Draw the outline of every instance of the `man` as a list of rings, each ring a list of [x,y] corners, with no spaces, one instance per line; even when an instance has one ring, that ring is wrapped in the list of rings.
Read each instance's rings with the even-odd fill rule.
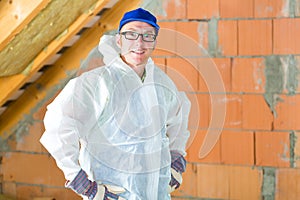
[[[101,38],[98,48],[106,65],[84,73],[78,77],[71,80],[56,98],[48,107],[44,120],[46,130],[40,141],[56,160],[58,166],[64,173],[66,180],[66,187],[71,188],[85,199],[102,199],[159,200],[170,199],[170,192],[178,188],[182,181],[181,175],[185,170],[185,146],[189,135],[187,125],[190,103],[183,92],[178,92],[175,85],[165,73],[155,66],[150,56],[155,47],[156,39],[159,29],[156,18],[149,12],[141,8],[125,13],[119,25],[119,33],[115,36],[106,35]]]

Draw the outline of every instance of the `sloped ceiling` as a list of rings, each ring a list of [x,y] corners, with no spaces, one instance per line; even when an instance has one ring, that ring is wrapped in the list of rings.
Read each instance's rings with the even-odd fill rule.
[[[0,31],[6,33],[6,38],[2,38],[5,34],[1,36],[0,41],[7,41],[5,42],[1,42],[0,63],[0,76],[5,76],[18,74],[25,70],[41,51],[46,50],[45,48],[58,36],[68,30],[68,27],[84,14],[91,15],[95,12],[95,4],[100,2],[97,0],[72,1],[68,0],[42,0],[40,1],[33,1],[32,7],[29,6],[32,4],[27,1],[12,1],[0,2],[9,14],[2,16],[1,22],[6,23],[9,21],[14,24],[19,22],[22,29],[16,34],[13,29],[11,32],[15,35],[8,35],[4,28]],[[32,12],[28,13],[28,16],[22,17],[22,9],[27,6],[27,10]],[[102,7],[109,1],[107,0],[101,2]],[[33,18],[27,23],[27,18]],[[14,28],[7,25],[9,29]],[[24,21],[20,21],[23,17]]]
[[[21,120],[26,115],[30,115],[32,111],[43,98],[47,100],[47,96],[53,96],[53,87],[63,80],[69,77],[68,71],[78,70],[80,63],[97,44],[101,36],[104,32],[112,30],[116,28],[120,19],[125,12],[138,6],[140,2],[139,0],[87,0],[83,1],[75,0],[46,0],[24,1],[0,0],[0,108],[0,140],[7,138],[16,130],[15,126],[19,123],[27,123]]]

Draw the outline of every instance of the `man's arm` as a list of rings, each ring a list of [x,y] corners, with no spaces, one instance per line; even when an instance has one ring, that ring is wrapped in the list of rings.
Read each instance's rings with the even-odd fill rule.
[[[187,141],[190,135],[188,128],[188,122],[190,110],[191,105],[189,100],[184,92],[178,92],[177,99],[177,105],[173,108],[171,120],[168,122],[167,133],[170,140],[170,148],[171,152],[174,151],[183,156],[187,155],[186,154],[185,150]]]
[[[89,179],[86,173],[82,170],[78,160],[80,152],[80,138],[85,129],[84,122],[90,120],[86,114],[92,115],[87,108],[90,106],[88,98],[83,99],[82,97],[87,97],[86,90],[82,88],[80,82],[77,78],[70,81],[66,86],[50,105],[47,107],[47,111],[44,119],[45,131],[40,141],[56,161],[57,165],[63,172],[67,181],[66,183],[66,187],[70,188],[80,195],[88,197],[88,199],[93,199],[97,192],[97,184]]]
[[[189,137],[188,125],[188,121],[191,103],[183,92],[179,92],[177,97],[178,103],[174,110],[172,112],[174,116],[173,116],[169,122],[168,127],[167,133],[170,140],[170,144],[171,162],[171,174],[170,191],[171,192],[178,188],[182,182],[182,174],[185,170],[186,166],[186,161],[184,157],[186,154],[185,150],[187,141]]]

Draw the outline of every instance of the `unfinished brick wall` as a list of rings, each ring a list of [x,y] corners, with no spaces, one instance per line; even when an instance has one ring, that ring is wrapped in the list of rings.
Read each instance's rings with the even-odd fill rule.
[[[166,14],[158,17],[161,28],[161,34],[154,56],[156,62],[176,83],[180,89],[186,91],[192,103],[192,107],[189,126],[191,133],[191,138],[188,144],[187,155],[188,164],[186,173],[184,173],[184,183],[179,190],[173,193],[173,199],[179,200],[196,199],[236,199],[240,200],[269,199],[297,199],[300,195],[300,173],[299,169],[300,143],[300,97],[298,84],[300,63],[300,19],[300,0],[169,0],[164,3]],[[5,194],[23,200],[45,197],[58,200],[71,199],[81,199],[72,192],[64,188],[64,177],[53,160],[38,141],[44,130],[42,121],[46,106],[54,96],[53,90],[52,98],[42,99],[38,105],[16,125],[16,131],[6,144],[1,141],[0,178],[0,191]],[[213,103],[226,104],[226,112],[223,125],[216,128],[222,132],[213,148],[205,158],[199,158],[200,149],[209,130],[211,121]],[[217,75],[209,72],[218,72],[224,90],[216,91],[210,89],[215,87],[209,79]],[[200,46],[205,50],[198,52],[188,44]],[[56,92],[64,83],[56,88]],[[212,102],[216,96],[217,102]],[[31,98],[39,98],[38,95]]]
[[[296,186],[299,181],[299,162],[300,96],[299,92],[300,52],[300,23],[299,0],[277,0],[273,1],[263,0],[179,0],[165,2],[166,15],[159,17],[162,29],[173,29],[178,33],[174,35],[175,46],[170,45],[170,51],[157,50],[155,56],[157,61],[163,66],[165,70],[175,81],[179,88],[184,89],[192,99],[192,111],[190,119],[190,128],[192,136],[187,151],[187,158],[188,162],[187,171],[184,175],[184,184],[173,195],[175,199],[253,199],[297,199],[300,195],[300,188]],[[184,34],[206,50],[220,73],[224,87],[225,98],[218,103],[226,103],[226,112],[224,122],[219,139],[214,147],[206,157],[200,159],[199,152],[210,127],[212,99],[215,91],[208,89],[210,83],[205,82],[205,78],[203,62],[207,55],[194,53],[188,49],[185,55],[179,49],[188,44],[178,42],[180,34]],[[174,76],[173,71],[179,72],[182,76]],[[200,119],[196,114],[198,110],[200,114]],[[210,63],[207,67],[213,67]]]
[[[34,115],[20,121],[16,128],[17,132],[14,136],[9,139],[6,148],[6,152],[2,154],[1,172],[3,173],[2,184],[2,193],[8,197],[12,197],[19,200],[33,200],[39,197],[49,197],[48,200],[71,199],[81,199],[72,192],[65,189],[64,186],[65,180],[61,171],[57,167],[54,160],[49,155],[39,142],[39,140],[44,130],[43,122],[42,121],[45,111],[45,106],[44,106],[38,110],[36,110]],[[4,146],[2,143],[1,150],[3,151]],[[24,129],[24,127],[28,127],[28,129]],[[51,101],[45,103],[47,104]]]

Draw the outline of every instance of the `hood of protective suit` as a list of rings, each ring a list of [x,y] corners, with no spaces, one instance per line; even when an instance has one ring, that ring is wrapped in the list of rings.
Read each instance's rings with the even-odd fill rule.
[[[120,48],[117,46],[116,39],[115,35],[103,35],[100,40],[98,47],[99,52],[104,56],[103,60],[105,64],[105,65],[109,66],[114,60],[120,57]]]

